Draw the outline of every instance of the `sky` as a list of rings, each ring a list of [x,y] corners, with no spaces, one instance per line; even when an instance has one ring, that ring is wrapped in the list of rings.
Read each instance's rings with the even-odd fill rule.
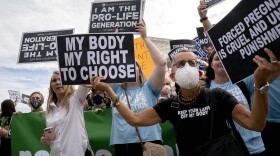
[[[0,102],[9,98],[8,90],[18,91],[22,94],[30,95],[33,91],[40,91],[47,100],[49,83],[52,72],[58,69],[58,62],[53,62],[17,64],[21,39],[24,32],[30,32],[69,29],[74,28],[75,34],[86,34],[88,31],[91,8],[91,4],[95,0],[0,0],[0,76]],[[146,0],[144,19],[146,23],[148,36],[171,39],[192,39],[197,36],[196,28],[202,26],[199,20],[197,9],[200,0]],[[217,23],[238,4],[239,0],[226,0],[221,3],[213,7],[208,10],[208,16],[212,23]],[[24,104],[18,103],[16,109],[22,112],[29,112],[30,108]],[[46,109],[46,99],[43,108]]]

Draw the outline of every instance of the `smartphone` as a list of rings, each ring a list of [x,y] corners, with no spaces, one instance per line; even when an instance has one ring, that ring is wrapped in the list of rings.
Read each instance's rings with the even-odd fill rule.
[[[49,127],[44,129],[44,133],[45,137],[49,138],[51,141],[55,139],[55,128],[53,127]]]

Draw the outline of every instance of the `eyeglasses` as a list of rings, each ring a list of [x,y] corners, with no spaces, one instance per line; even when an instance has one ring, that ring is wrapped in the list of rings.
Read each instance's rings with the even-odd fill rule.
[[[164,83],[164,85],[170,85],[170,83]]]
[[[179,61],[175,64],[172,66],[178,68],[183,68],[186,64],[187,63],[192,67],[196,67],[197,66],[197,62],[194,58],[193,60],[183,60]]]

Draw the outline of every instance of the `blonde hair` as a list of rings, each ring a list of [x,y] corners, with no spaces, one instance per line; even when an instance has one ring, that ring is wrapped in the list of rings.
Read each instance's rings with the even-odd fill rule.
[[[70,101],[69,103],[70,96],[74,94],[75,90],[74,86],[72,85],[67,85],[66,88],[66,90],[60,105],[65,108],[66,108],[68,114],[69,108]],[[56,103],[58,99],[51,86],[52,82],[52,78],[51,76],[49,88],[49,93],[47,103],[47,114],[51,112],[52,110],[51,108],[50,110],[50,105],[52,102]],[[60,75],[59,71],[54,71],[52,75],[56,75],[54,74]]]
[[[140,87],[142,87],[147,80],[141,67],[137,61],[136,62],[136,66],[137,66],[139,70],[139,74],[138,77],[139,75]],[[122,83],[124,84],[121,84],[121,87],[124,89],[126,89],[126,83]]]

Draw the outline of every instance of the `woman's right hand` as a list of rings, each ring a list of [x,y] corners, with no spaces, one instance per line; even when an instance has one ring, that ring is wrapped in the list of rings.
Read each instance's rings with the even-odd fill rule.
[[[92,76],[91,80],[90,81],[93,89],[95,89],[101,91],[108,91],[108,90],[110,87],[110,85],[104,82],[101,82],[105,80],[105,78],[103,77]]]
[[[208,6],[209,5],[205,2],[201,0],[199,5],[197,9],[198,9],[198,13],[201,19],[202,18],[207,16],[207,10],[203,11],[202,10],[206,9]]]
[[[46,135],[43,135],[40,140],[40,143],[44,146],[49,146],[50,144],[50,139],[46,137],[44,136]]]

